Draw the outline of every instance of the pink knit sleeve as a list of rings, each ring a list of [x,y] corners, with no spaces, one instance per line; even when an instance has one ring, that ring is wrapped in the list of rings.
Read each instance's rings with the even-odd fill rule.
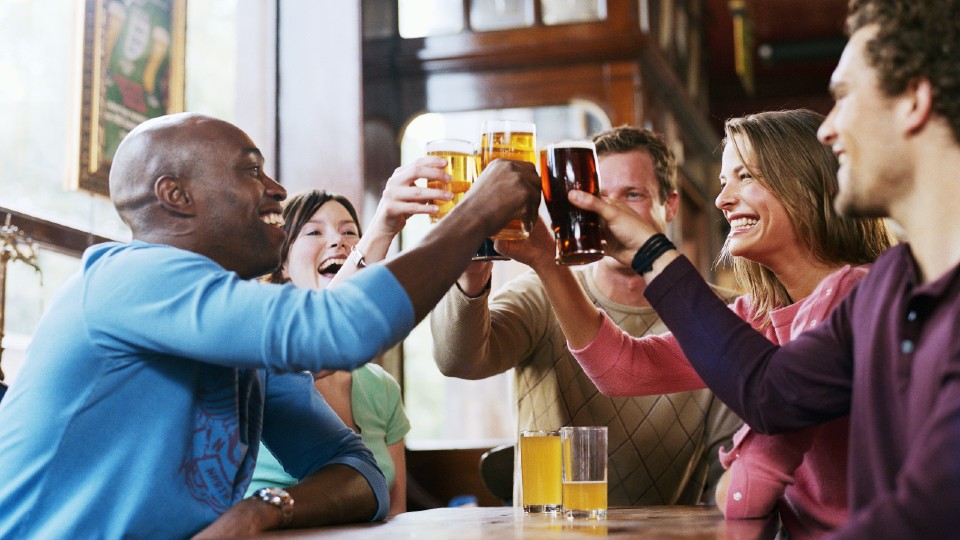
[[[823,279],[814,290],[803,302],[794,318],[791,327],[791,340],[802,332],[812,328],[828,317],[831,312],[859,281],[865,277],[869,271],[871,264],[856,267],[846,266]]]
[[[772,436],[759,434],[744,425],[734,437],[734,447],[728,451],[721,450],[720,455],[721,464],[730,471],[724,514],[727,519],[749,519],[767,516],[774,510],[786,487],[794,482],[793,472],[802,462],[816,432],[816,427],[786,434]]]
[[[706,386],[687,361],[677,342],[670,333],[655,336],[633,337],[619,329],[604,312],[598,334],[591,343],[580,349],[569,349],[586,373],[602,393],[609,396],[633,396],[662,394],[701,389]]]

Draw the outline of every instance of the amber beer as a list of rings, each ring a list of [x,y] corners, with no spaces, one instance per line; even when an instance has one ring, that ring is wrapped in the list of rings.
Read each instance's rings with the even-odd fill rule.
[[[581,482],[564,482],[562,486],[564,508],[572,513],[579,512],[588,514],[592,511],[599,511],[599,509],[606,509],[608,505],[607,499],[608,495],[608,485],[606,481],[585,481]]]
[[[446,172],[452,177],[449,183],[435,180],[428,181],[428,187],[447,190],[453,193],[454,197],[450,200],[434,200],[433,203],[438,206],[438,213],[430,217],[430,222],[435,223],[452,210],[464,197],[478,175],[478,156],[474,153],[473,144],[468,141],[453,139],[430,140],[426,145],[426,155],[442,157],[447,160]]]
[[[523,507],[527,513],[555,513],[560,511],[562,507],[561,470],[561,453],[560,434],[555,431],[522,431],[520,438],[520,457]]]
[[[606,519],[608,505],[607,500],[607,453],[608,429],[604,426],[561,427],[562,477],[563,507],[564,515],[569,519]]]
[[[537,156],[535,138],[535,125],[531,122],[524,122],[504,120],[484,121],[481,127],[481,160],[483,169],[496,159],[506,159],[530,162],[537,166]],[[507,224],[493,239],[517,240],[527,238],[530,232],[524,220],[518,217]]]
[[[597,195],[601,192],[595,145],[589,141],[569,141],[548,145],[541,153],[541,170],[542,188],[547,208],[550,215],[557,246],[556,263],[567,265],[585,264],[599,260],[604,256],[599,216],[594,212],[582,210],[570,204],[566,193],[574,189]]]

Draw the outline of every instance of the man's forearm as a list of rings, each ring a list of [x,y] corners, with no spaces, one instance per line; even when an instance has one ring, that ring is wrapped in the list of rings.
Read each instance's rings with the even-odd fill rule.
[[[552,306],[570,348],[580,349],[588,345],[596,338],[601,322],[601,315],[599,310],[590,300],[583,288],[569,268],[551,263],[536,270],[544,286],[545,291]]]
[[[320,469],[287,490],[295,501],[294,516],[289,528],[297,528],[346,523],[366,522],[374,518],[379,508],[379,500],[367,480],[357,469],[341,464],[331,464]]]
[[[385,263],[401,285],[407,292],[413,305],[416,321],[422,320],[456,281],[471,262],[472,257],[484,239],[495,231],[491,230],[488,224],[464,211],[456,211],[449,214],[434,227],[436,227],[418,246]]]
[[[295,501],[292,520],[287,528],[301,528],[369,521],[376,515],[379,508],[377,497],[367,481],[357,470],[345,465],[333,464],[320,469],[295,486],[287,490]],[[254,498],[247,498],[230,508],[215,521],[194,536],[194,540],[209,538],[243,537],[281,528],[283,517],[281,509]],[[383,501],[385,507],[389,502]]]
[[[433,338],[433,356],[439,370],[446,376],[472,380],[482,379],[504,372],[516,365],[510,361],[510,355],[492,354],[490,341],[491,325],[487,294],[471,299],[454,286],[439,303],[431,315],[430,321]]]

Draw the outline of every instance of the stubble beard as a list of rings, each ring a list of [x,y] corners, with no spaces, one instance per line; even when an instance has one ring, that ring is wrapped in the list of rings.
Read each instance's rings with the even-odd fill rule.
[[[881,187],[888,185],[880,179],[867,189],[863,188],[864,182],[851,172],[846,182],[842,184],[840,189],[834,201],[834,208],[841,215],[852,218],[882,218],[889,217],[889,207],[882,199],[889,199],[889,195],[876,193]]]

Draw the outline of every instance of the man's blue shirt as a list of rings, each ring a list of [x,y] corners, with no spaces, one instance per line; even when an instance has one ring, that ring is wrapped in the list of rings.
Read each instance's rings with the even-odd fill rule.
[[[251,477],[260,436],[293,475],[301,478],[329,463],[349,464],[366,477],[380,502],[376,520],[385,516],[388,506],[386,484],[371,454],[322,400],[305,371],[355,368],[406,336],[414,324],[413,308],[405,292],[386,267],[373,266],[332,290],[314,291],[243,280],[206,257],[175,248],[135,241],[129,244],[106,243],[86,250],[80,273],[67,282],[38,326],[19,375],[0,407],[0,537],[186,537],[199,531],[240,500]]]

